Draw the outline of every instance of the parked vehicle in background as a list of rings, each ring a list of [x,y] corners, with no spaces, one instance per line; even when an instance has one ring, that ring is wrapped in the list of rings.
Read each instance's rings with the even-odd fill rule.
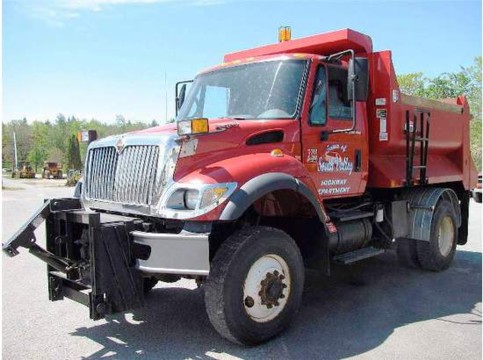
[[[482,173],[481,171],[478,175],[478,180],[475,188],[473,189],[472,190],[472,195],[474,200],[479,203],[482,203]]]
[[[67,297],[88,306],[92,320],[142,306],[145,294],[159,281],[173,282],[182,277],[196,280],[205,290],[205,306],[211,323],[222,336],[236,343],[255,344],[271,339],[287,327],[300,308],[306,266],[329,274],[331,263],[348,265],[394,249],[403,265],[439,272],[450,267],[457,245],[467,243],[470,190],[476,183],[476,173],[470,153],[469,136],[470,110],[465,96],[437,101],[401,94],[389,51],[374,51],[370,36],[348,29],[292,40],[282,28],[280,43],[225,55],[223,64],[201,72],[194,80],[176,84],[177,123],[97,140],[89,145],[82,179],[77,186],[77,198],[48,200],[24,227],[2,246],[7,255],[15,257],[22,246],[48,264],[49,299],[55,302]],[[33,230],[46,218],[46,250],[35,244]],[[186,82],[193,82],[186,96]]]
[[[42,178],[48,179],[53,178],[58,179],[62,179],[63,177],[62,168],[62,164],[61,163],[55,162],[45,161],[43,167]]]
[[[23,163],[20,168],[19,167],[18,174],[19,178],[35,178],[35,172],[29,163]]]

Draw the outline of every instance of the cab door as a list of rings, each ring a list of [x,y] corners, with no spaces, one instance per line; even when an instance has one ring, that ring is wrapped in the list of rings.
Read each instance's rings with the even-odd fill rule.
[[[351,103],[348,99],[347,92],[347,68],[343,66],[329,65],[320,62],[313,64],[312,75],[309,79],[308,91],[302,121],[302,147],[303,161],[317,189],[320,199],[354,196],[361,195],[364,191],[367,179],[368,160],[367,135],[366,130],[365,103],[356,103],[357,119],[356,128],[350,132],[333,133],[331,131],[352,128],[352,116]]]

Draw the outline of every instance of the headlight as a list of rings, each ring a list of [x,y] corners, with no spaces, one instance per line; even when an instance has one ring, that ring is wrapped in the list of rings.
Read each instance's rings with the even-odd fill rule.
[[[195,209],[198,203],[199,199],[199,191],[195,189],[190,189],[185,192],[185,196],[184,197],[185,201],[185,205],[187,209],[193,210]]]
[[[199,200],[199,191],[195,189],[178,189],[171,195],[167,203],[167,207],[171,209],[180,210],[194,210],[196,207]]]
[[[222,183],[224,184],[201,185],[196,188],[179,188],[175,190],[169,196],[165,206],[167,209],[176,210],[193,211],[197,213],[205,213],[216,207],[230,196],[237,187],[237,183]]]
[[[181,210],[185,209],[185,200],[184,202],[185,195],[184,197],[186,190],[184,189],[179,189],[172,194],[169,199],[166,206],[172,209]]]

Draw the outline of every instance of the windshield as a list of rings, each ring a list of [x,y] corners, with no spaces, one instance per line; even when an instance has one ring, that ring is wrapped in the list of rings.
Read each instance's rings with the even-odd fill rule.
[[[197,76],[179,113],[177,120],[184,120],[194,118],[215,118],[258,119],[293,118],[297,115],[302,89],[302,81],[307,62],[303,60],[278,60],[248,64],[217,70]]]

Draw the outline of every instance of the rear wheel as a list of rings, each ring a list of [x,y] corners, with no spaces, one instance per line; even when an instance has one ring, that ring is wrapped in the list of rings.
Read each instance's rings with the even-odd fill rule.
[[[265,227],[250,227],[235,233],[222,244],[212,261],[210,273],[205,285],[205,302],[208,315],[211,322],[220,335],[236,343],[252,345],[265,341],[275,336],[285,329],[298,311],[302,295],[304,280],[304,270],[303,261],[298,247],[292,238],[281,230]]]
[[[456,214],[452,204],[449,201],[443,200],[438,202],[432,218],[430,237],[430,241],[417,241],[417,252],[419,261],[423,269],[434,271],[440,271],[448,268],[452,262],[456,249],[458,232],[457,227]]]
[[[60,179],[64,178],[63,177],[63,175],[62,171],[59,170],[57,174],[57,178]]]

